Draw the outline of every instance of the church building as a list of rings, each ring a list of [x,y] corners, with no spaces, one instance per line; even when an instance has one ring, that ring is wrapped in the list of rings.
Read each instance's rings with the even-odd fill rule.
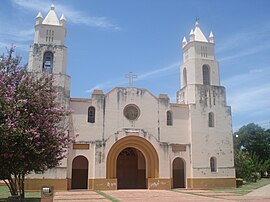
[[[54,75],[55,83],[60,94],[59,98],[65,107],[70,108],[75,112],[70,116],[69,129],[70,135],[80,134],[69,148],[67,158],[62,161],[60,166],[49,170],[42,174],[34,173],[27,176],[26,185],[26,190],[40,190],[41,186],[54,186],[55,190],[85,189],[98,190],[137,189],[164,189],[179,188],[204,189],[216,187],[235,187],[235,174],[233,148],[231,109],[226,102],[226,88],[220,85],[219,64],[215,57],[215,46],[213,33],[206,39],[197,21],[188,38],[184,37],[182,43],[183,63],[180,67],[180,75],[181,87],[177,93],[177,103],[171,103],[169,97],[165,94],[153,95],[148,89],[132,87],[116,87],[105,93],[101,90],[94,90],[90,98],[70,98],[70,78],[66,73],[67,48],[65,44],[66,31],[66,19],[63,14],[59,19],[52,4],[50,11],[44,18],[40,12],[36,18],[34,43],[30,46],[29,61],[29,72],[46,72]]]

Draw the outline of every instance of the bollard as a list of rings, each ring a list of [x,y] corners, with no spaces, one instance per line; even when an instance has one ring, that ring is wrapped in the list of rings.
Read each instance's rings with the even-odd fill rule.
[[[41,189],[41,202],[53,202],[54,191],[54,187],[52,186],[43,186]]]

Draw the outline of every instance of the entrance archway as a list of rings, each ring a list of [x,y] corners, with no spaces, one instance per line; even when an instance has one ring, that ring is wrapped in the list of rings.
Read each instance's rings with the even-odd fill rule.
[[[185,165],[184,161],[180,158],[179,157],[175,159],[174,158],[173,165],[173,188],[185,188]]]
[[[117,168],[118,158],[120,153],[127,148],[131,148],[135,150],[138,156],[139,155],[143,155],[140,158],[144,157],[145,161],[145,179],[150,178],[159,178],[159,162],[157,153],[155,149],[151,143],[147,140],[141,137],[137,136],[130,135],[119,140],[112,146],[107,156],[106,171],[106,178],[109,179],[117,179]],[[141,182],[141,185],[145,185],[142,187],[146,187],[146,181],[145,183]],[[141,173],[143,172],[142,170]],[[120,186],[121,188],[121,183]]]
[[[71,189],[87,189],[88,187],[88,159],[83,156],[78,156],[74,158],[72,164],[72,174],[71,185]]]
[[[146,188],[146,172],[145,159],[142,153],[138,150],[134,148],[128,147],[123,150],[122,150],[118,156],[117,161],[117,177],[118,189],[131,189]]]

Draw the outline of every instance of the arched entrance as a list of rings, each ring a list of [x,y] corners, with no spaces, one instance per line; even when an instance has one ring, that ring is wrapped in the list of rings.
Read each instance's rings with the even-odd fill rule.
[[[128,147],[123,150],[122,150],[118,156],[117,161],[117,177],[118,189],[131,189],[146,188],[146,172],[145,159],[142,153],[138,150],[134,148]]]
[[[173,188],[184,188],[185,186],[185,165],[184,161],[180,158],[176,158],[175,160],[174,158],[173,165]]]
[[[87,189],[88,187],[88,159],[83,156],[78,156],[74,158],[72,164],[72,174],[71,185],[71,189]]]
[[[118,189],[126,186],[124,184],[122,187],[121,176],[120,172],[124,176],[119,165],[124,162],[125,157],[124,153],[128,150],[134,153],[133,157],[130,157],[129,163],[132,165],[127,165],[127,167],[133,165],[135,174],[135,167],[140,174],[139,181],[136,188],[146,188],[146,184],[147,178],[159,178],[159,162],[157,153],[155,149],[151,143],[142,137],[130,135],[119,140],[112,146],[107,156],[106,171],[106,179],[115,179],[120,180]],[[130,186],[128,188],[133,188],[134,185],[127,184]],[[137,169],[135,163],[137,158]],[[145,181],[141,180],[144,178],[141,176],[144,176]],[[123,151],[122,155],[120,153]],[[144,166],[143,162],[144,159]]]

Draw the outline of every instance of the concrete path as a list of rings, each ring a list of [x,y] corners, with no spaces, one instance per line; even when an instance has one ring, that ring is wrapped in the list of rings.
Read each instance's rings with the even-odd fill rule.
[[[55,193],[53,201],[56,202],[64,202],[68,201],[69,202],[79,202],[77,201],[84,202],[108,202],[112,200],[107,199],[103,196],[93,191],[79,190],[75,190],[77,191],[69,191],[57,192]]]
[[[247,196],[257,196],[261,197],[259,196],[269,197],[269,202],[270,200],[270,184],[269,184],[265,186],[254,190],[246,195]]]
[[[193,194],[194,194],[198,196],[204,196],[210,198],[220,199],[224,201],[229,201],[248,202],[270,202],[270,197],[268,196],[261,195],[259,196],[255,196],[241,195],[236,193],[228,192],[221,190],[220,191],[214,190],[216,191],[210,190],[174,190],[182,193]]]
[[[174,191],[168,190],[119,190],[115,191],[104,191],[105,194],[112,196],[112,197],[124,202],[175,202],[184,201],[191,202],[195,201],[202,202],[223,201],[228,201],[230,200],[223,199],[209,198],[209,197],[193,195],[191,194],[182,193]]]
[[[119,202],[117,201],[126,202],[177,202],[181,201],[194,202],[198,201],[199,202],[225,201],[252,202],[270,202],[270,185],[268,185],[253,191],[246,195],[241,195],[234,193],[214,190],[191,190],[185,189],[163,190],[148,190],[144,189],[132,190],[101,191],[79,190],[74,191],[56,192],[54,198],[54,202],[62,202],[66,201],[71,202],[87,202],[105,202],[112,201]]]

